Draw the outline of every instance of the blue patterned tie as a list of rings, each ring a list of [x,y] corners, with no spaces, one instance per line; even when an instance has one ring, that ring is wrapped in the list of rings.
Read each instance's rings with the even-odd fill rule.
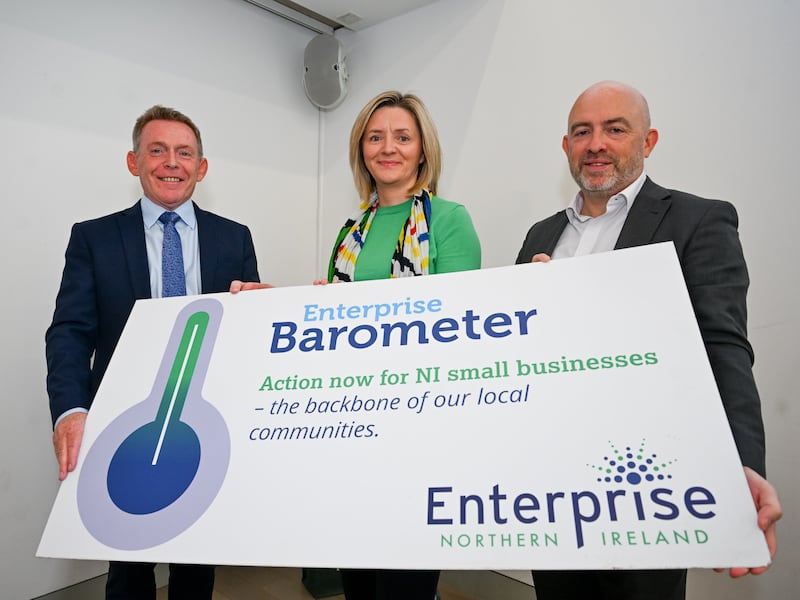
[[[181,296],[186,295],[186,287],[181,240],[175,225],[180,218],[176,212],[165,212],[160,215],[159,219],[164,225],[162,253],[162,297]]]

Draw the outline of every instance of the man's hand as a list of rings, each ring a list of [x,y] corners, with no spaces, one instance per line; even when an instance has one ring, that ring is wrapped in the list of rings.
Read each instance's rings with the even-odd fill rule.
[[[531,260],[532,263],[541,262],[550,262],[551,258],[548,254],[544,253],[540,253],[534,255]]]
[[[776,524],[783,514],[776,489],[765,479],[749,467],[744,467],[745,476],[757,511],[758,526],[764,532],[771,559],[775,556],[777,551]],[[748,574],[759,575],[767,570],[769,566],[753,568],[740,567],[728,569],[731,578],[738,578]],[[714,569],[718,572],[724,572],[724,569]]]
[[[55,454],[59,465],[59,480],[62,481],[75,469],[82,440],[87,413],[83,412],[76,412],[65,417],[58,422],[53,434],[53,442]]]
[[[244,291],[256,289],[264,289],[273,288],[274,286],[270,284],[266,283],[250,282],[243,282],[239,280],[234,280],[231,284],[229,289],[230,293],[235,294],[241,291]]]

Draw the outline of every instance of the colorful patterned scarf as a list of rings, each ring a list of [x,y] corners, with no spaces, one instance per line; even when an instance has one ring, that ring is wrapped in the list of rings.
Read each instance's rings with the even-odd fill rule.
[[[400,232],[395,250],[391,260],[391,278],[427,275],[429,271],[429,228],[431,208],[430,193],[426,188],[412,198],[410,215]],[[357,212],[346,221],[332,261],[332,267],[329,274],[329,280],[352,281],[354,277],[355,267],[358,256],[366,240],[373,219],[378,209],[378,199],[377,192],[373,192],[368,200],[361,203]]]

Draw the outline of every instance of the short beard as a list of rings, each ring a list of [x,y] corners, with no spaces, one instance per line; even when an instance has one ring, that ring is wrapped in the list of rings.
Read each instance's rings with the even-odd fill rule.
[[[631,157],[626,169],[621,171],[617,160],[611,160],[614,167],[614,173],[606,180],[595,184],[591,183],[582,173],[580,163],[575,170],[570,166],[572,177],[582,192],[586,192],[590,194],[605,194],[614,195],[629,185],[636,179],[643,169],[644,154],[641,151]]]
[[[621,177],[615,172],[610,178],[603,182],[596,184],[592,184],[579,172],[577,173],[573,173],[573,178],[579,187],[581,191],[592,193],[610,193],[614,191],[620,183]]]

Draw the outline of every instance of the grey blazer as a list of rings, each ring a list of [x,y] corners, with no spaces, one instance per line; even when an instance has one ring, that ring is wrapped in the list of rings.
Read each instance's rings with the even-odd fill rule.
[[[765,443],[759,396],[752,373],[753,351],[747,337],[747,315],[746,300],[749,278],[738,234],[738,217],[734,206],[725,201],[704,199],[683,192],[662,188],[647,178],[632,206],[614,249],[670,241],[674,243],[711,366],[743,465],[765,475]],[[530,227],[517,258],[516,263],[528,263],[537,252],[551,255],[568,221],[564,210]]]

